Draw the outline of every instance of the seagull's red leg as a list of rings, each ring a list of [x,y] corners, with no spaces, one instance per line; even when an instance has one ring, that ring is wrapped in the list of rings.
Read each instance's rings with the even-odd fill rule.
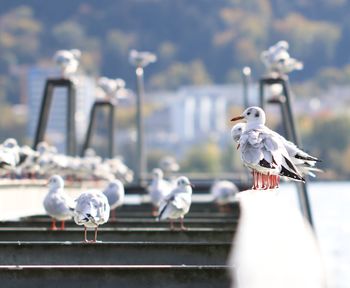
[[[52,222],[51,227],[50,229],[53,230],[57,230],[56,221],[56,220],[52,218]]]
[[[84,228],[84,242],[87,243],[89,242],[87,238],[87,229],[85,225]]]
[[[252,190],[257,190],[258,188],[258,172],[254,170],[253,171],[252,173],[253,177],[253,185]]]
[[[116,219],[116,209],[113,209],[111,212],[111,220],[115,221]]]
[[[61,221],[61,230],[65,230],[65,221]]]
[[[173,221],[174,220],[170,219],[170,230],[175,230]]]
[[[158,215],[158,207],[154,206],[152,208],[152,215],[153,217],[157,217]]]
[[[180,221],[181,225],[180,227],[181,231],[184,231],[188,229],[184,226],[184,217],[182,217],[184,216],[180,217]]]
[[[97,241],[97,235],[98,231],[98,227],[99,226],[95,227],[94,240],[91,242],[96,243]]]

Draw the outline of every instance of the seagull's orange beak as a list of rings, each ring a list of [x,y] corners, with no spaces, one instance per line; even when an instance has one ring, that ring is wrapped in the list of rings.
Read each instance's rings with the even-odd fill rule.
[[[237,116],[239,117],[235,117],[230,120],[231,121],[236,121],[244,119],[244,116]]]

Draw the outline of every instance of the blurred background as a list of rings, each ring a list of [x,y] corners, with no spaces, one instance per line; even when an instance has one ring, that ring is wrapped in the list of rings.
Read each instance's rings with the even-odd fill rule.
[[[341,0],[297,1],[261,0],[183,1],[138,0],[100,1],[53,1],[34,0],[30,1],[1,1],[0,13],[0,143],[8,137],[15,137],[21,144],[32,143],[37,123],[40,103],[46,78],[59,74],[52,60],[55,50],[77,48],[83,52],[79,72],[79,110],[76,116],[78,136],[81,142],[86,128],[88,115],[95,96],[96,78],[103,75],[112,78],[120,77],[126,81],[127,88],[135,90],[134,68],[128,62],[129,50],[134,49],[151,51],[158,56],[158,61],[146,68],[145,79],[146,92],[145,103],[145,135],[148,169],[155,167],[163,155],[174,154],[183,172],[203,172],[215,175],[227,171],[245,171],[234,150],[229,133],[230,126],[229,119],[242,111],[243,99],[241,70],[246,64],[252,68],[251,83],[249,93],[250,105],[257,104],[257,82],[264,71],[260,53],[279,40],[287,40],[290,44],[290,53],[296,58],[304,62],[304,69],[291,74],[292,89],[295,94],[294,110],[304,150],[324,160],[320,167],[326,170],[317,179],[347,180],[350,176],[350,80],[350,41],[348,36],[350,31],[350,1]],[[129,167],[135,168],[135,145],[130,145],[136,138],[135,109],[135,97],[120,102],[116,120],[116,149]],[[51,115],[49,129],[52,134],[52,141],[63,141],[62,130],[65,124],[59,117],[64,117],[64,98],[54,101],[58,119]],[[103,121],[93,142],[100,155],[105,152]],[[281,125],[276,112],[268,114],[269,126],[278,130]]]

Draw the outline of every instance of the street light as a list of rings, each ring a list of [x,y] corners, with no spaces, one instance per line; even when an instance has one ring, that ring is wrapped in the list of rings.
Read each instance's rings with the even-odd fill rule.
[[[137,101],[136,102],[137,109],[136,113],[137,129],[137,159],[136,176],[135,180],[140,186],[141,184],[143,174],[146,170],[146,161],[144,145],[144,136],[143,117],[143,113],[142,109],[144,94],[144,67],[152,63],[156,62],[157,58],[155,54],[148,52],[140,52],[136,50],[131,50],[129,56],[129,61],[131,65],[135,66],[136,82]]]
[[[248,94],[249,84],[251,76],[251,68],[247,66],[245,66],[242,70],[243,88],[243,94],[244,108],[248,108],[249,104],[248,98],[249,96]]]

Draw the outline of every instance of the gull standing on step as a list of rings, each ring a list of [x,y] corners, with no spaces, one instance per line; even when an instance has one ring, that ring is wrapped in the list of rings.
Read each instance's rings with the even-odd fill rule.
[[[66,225],[64,225],[65,221],[71,219],[73,215],[74,207],[74,203],[64,191],[64,181],[62,177],[58,175],[54,175],[50,177],[48,184],[49,189],[48,193],[44,199],[43,205],[47,213],[52,219],[52,223],[51,230],[57,230],[56,224],[56,220],[61,221],[61,229],[64,230]]]
[[[167,196],[165,198],[160,205],[159,209],[159,213],[158,220],[170,219],[170,229],[174,231],[173,219],[180,219],[181,227],[180,225],[181,230],[187,230],[183,223],[184,215],[188,213],[190,209],[191,203],[192,189],[192,185],[187,177],[182,176],[177,179],[176,184],[177,182],[177,187]]]
[[[95,243],[97,240],[97,236],[98,226],[103,224],[108,221],[110,212],[110,208],[107,197],[99,190],[90,190],[82,193],[76,200],[76,205],[74,213],[74,220],[77,225],[84,225],[84,241],[87,243]],[[94,240],[89,241],[87,238],[87,227],[95,228]]]
[[[124,202],[125,191],[123,183],[120,180],[116,179],[111,181],[110,181],[108,185],[103,192],[103,194],[107,197],[111,212],[112,216],[111,218],[114,219],[116,218],[115,213],[115,209],[118,207],[122,206]]]
[[[265,125],[266,119],[265,112],[259,107],[253,107],[246,108],[242,115],[231,119],[233,121],[245,119],[247,122],[245,130],[239,140],[241,159],[245,166],[246,166],[252,170],[254,182],[252,189],[265,188],[263,189],[274,188],[277,186],[276,180],[280,176],[284,176],[292,180],[305,182],[305,180],[293,162],[282,139],[282,136],[266,127]],[[297,157],[306,157],[300,153],[296,153]],[[312,159],[317,161],[317,157]],[[262,185],[260,186],[260,181]]]
[[[161,201],[163,201],[167,195],[171,192],[173,188],[170,182],[166,181],[163,177],[164,177],[163,171],[158,168],[156,168],[152,170],[152,181],[150,185],[147,190],[150,197],[151,202],[153,206],[152,213],[153,217],[158,215],[158,211]]]
[[[231,211],[229,205],[232,200],[239,191],[237,187],[233,182],[225,180],[220,180],[222,181],[215,181],[211,187],[210,192],[213,198],[213,201],[218,205],[220,212],[227,212]]]
[[[70,50],[59,50],[54,54],[53,58],[54,62],[58,65],[61,70],[61,77],[66,79],[67,78],[68,78],[76,72],[78,68],[81,55],[81,51],[77,49],[74,49]]]

